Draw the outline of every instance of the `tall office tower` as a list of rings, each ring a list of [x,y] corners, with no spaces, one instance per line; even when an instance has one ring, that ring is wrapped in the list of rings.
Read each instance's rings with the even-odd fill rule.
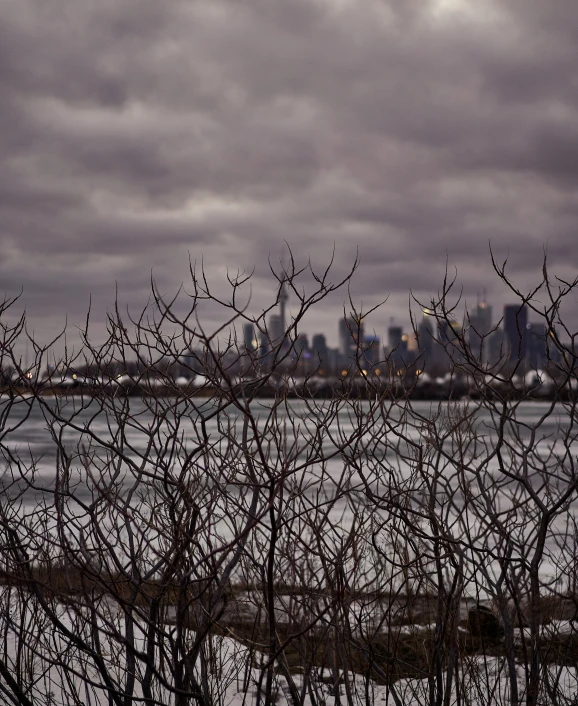
[[[299,333],[295,341],[294,348],[296,353],[300,353],[304,351],[308,351],[309,348],[308,337],[306,333]]]
[[[437,334],[437,329],[435,317],[433,313],[430,309],[424,309],[423,312],[422,322],[418,325],[418,340],[419,352],[424,357],[424,362],[429,362],[430,367],[435,362],[437,347],[435,338]]]
[[[506,358],[509,363],[513,365],[520,361],[524,363],[526,358],[528,337],[528,310],[525,304],[510,304],[504,306],[504,342]]]
[[[438,337],[441,344],[445,345],[454,341],[461,332],[461,325],[454,320],[447,321],[443,320],[438,323]]]
[[[470,327],[468,331],[468,342],[472,355],[483,362],[487,362],[488,356],[488,337],[492,329],[492,307],[488,304],[484,293],[481,299],[478,299],[477,306],[470,314]]]
[[[403,331],[402,327],[398,326],[390,326],[388,329],[388,347],[390,352],[401,349],[403,341]]]
[[[339,350],[340,354],[344,359],[348,358],[350,350],[350,341],[351,337],[350,328],[351,324],[349,319],[343,318],[338,321],[338,328]]]
[[[312,353],[313,357],[322,362],[327,358],[327,345],[325,336],[322,334],[314,334],[312,341]]]
[[[486,357],[486,361],[490,366],[501,365],[504,361],[504,332],[501,328],[497,328],[488,336],[487,344],[484,348]]]
[[[298,376],[305,376],[312,371],[316,369],[318,365],[318,361],[314,360],[313,363],[311,359],[312,357],[307,334],[302,332],[297,335],[294,342],[293,349],[291,352],[291,360],[294,362],[295,366],[292,370],[293,374]]]
[[[271,363],[272,357],[270,337],[270,332],[266,332],[260,331],[258,335],[259,346],[257,352],[257,367],[268,369]]]
[[[269,337],[272,345],[276,345],[280,344],[284,336],[285,330],[281,316],[277,314],[271,314],[269,320]]]
[[[252,351],[257,348],[257,342],[255,336],[255,332],[253,324],[249,323],[243,324],[243,339],[244,345],[247,350]]]
[[[528,331],[527,354],[528,365],[532,369],[537,370],[541,370],[545,368],[547,363],[547,338],[548,330],[544,323],[530,323]]]
[[[388,357],[387,359],[390,365],[396,370],[405,365],[407,365],[407,336],[404,336],[402,327],[391,325],[388,329]]]
[[[284,336],[286,329],[287,322],[286,321],[286,304],[289,296],[285,280],[281,285],[278,297],[279,304],[280,310],[280,326]]]
[[[454,364],[463,361],[462,348],[461,349],[462,326],[454,320],[447,321],[443,320],[438,322],[438,337],[441,349],[440,352],[444,367],[450,367]]]
[[[363,348],[364,350],[364,358],[367,364],[366,368],[371,368],[377,365],[383,358],[381,350],[381,339],[374,334],[365,336]]]
[[[356,359],[358,352],[362,351],[364,339],[364,331],[363,320],[357,321],[351,317],[339,319],[339,348],[344,364]]]
[[[255,339],[255,330],[253,324],[249,323],[245,323],[243,326],[243,344],[244,350],[241,350],[241,355],[238,362],[239,366],[239,374],[246,375],[254,371],[255,362],[253,359],[252,353],[258,348],[258,343]]]

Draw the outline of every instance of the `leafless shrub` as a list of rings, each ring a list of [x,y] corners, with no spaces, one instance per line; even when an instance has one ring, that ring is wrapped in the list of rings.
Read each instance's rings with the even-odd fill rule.
[[[505,349],[491,363],[484,359],[484,334],[470,341],[471,318],[466,314],[462,328],[453,325],[458,308],[449,279],[427,309],[439,324],[452,325],[453,334],[435,342],[451,362],[450,390],[462,390],[460,399],[419,402],[419,357],[400,376],[391,356],[370,365],[360,337],[362,314],[354,309],[347,319],[357,346],[346,377],[321,396],[311,383],[322,364],[310,366],[300,386],[290,384],[304,367],[296,341],[303,315],[349,279],[332,284],[330,267],[322,273],[298,270],[294,262],[278,276],[279,298],[289,291],[297,304],[281,337],[266,324],[271,308],[254,318],[242,298],[247,277],[231,277],[229,297],[218,297],[192,268],[188,308],[153,291],[153,306],[134,319],[115,310],[109,315],[107,340],[96,346],[87,320],[82,350],[53,359],[60,340],[43,345],[28,336],[24,319],[10,320],[15,301],[1,305],[3,389],[0,423],[3,493],[0,500],[1,592],[0,690],[7,702],[23,704],[225,704],[235,691],[260,704],[374,703],[379,694],[393,703],[570,703],[577,682],[576,583],[576,360],[573,335],[560,320],[560,305],[577,285],[551,279],[545,265],[540,290],[547,303],[539,309],[534,292],[513,294],[543,320],[551,394],[537,403],[535,387],[516,382],[527,361]],[[198,313],[208,302],[229,312],[225,324],[208,330]],[[259,344],[247,346],[237,332],[244,323],[254,328]],[[35,360],[23,362],[16,352],[25,337]],[[314,287],[306,294],[299,281],[305,274]],[[504,266],[495,264],[497,275],[510,285]]]

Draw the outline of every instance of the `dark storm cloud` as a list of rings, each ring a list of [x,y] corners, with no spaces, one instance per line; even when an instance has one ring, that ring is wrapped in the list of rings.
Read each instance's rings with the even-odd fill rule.
[[[81,319],[91,293],[98,312],[111,305],[116,291],[131,305],[145,304],[151,270],[160,287],[168,292],[186,278],[189,259],[203,259],[209,276],[221,281],[225,266],[255,271],[252,303],[258,309],[273,286],[267,256],[278,262],[286,240],[300,258],[324,264],[337,244],[336,276],[344,275],[358,250],[362,263],[352,291],[367,304],[392,294],[375,328],[383,329],[389,316],[407,308],[409,288],[425,301],[440,286],[446,265],[456,266],[469,298],[486,285],[496,306],[509,296],[490,274],[488,242],[501,258],[509,254],[513,276],[525,288],[539,278],[539,264],[546,244],[551,268],[569,277],[578,265],[575,230],[578,207],[578,81],[576,77],[578,8],[570,2],[548,3],[538,0],[468,3],[459,0],[361,3],[352,0],[224,1],[79,0],[6,0],[0,6],[0,214],[0,273],[7,293],[23,290],[31,319],[47,331],[67,314],[70,320]],[[343,296],[309,322],[312,327],[328,328],[327,321],[338,317]]]

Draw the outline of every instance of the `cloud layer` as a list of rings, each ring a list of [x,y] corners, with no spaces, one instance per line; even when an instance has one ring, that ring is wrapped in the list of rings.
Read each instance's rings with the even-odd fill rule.
[[[11,295],[22,288],[32,324],[47,333],[59,322],[80,320],[92,295],[97,321],[112,303],[117,285],[121,300],[135,307],[146,302],[151,270],[161,289],[172,292],[187,277],[188,257],[203,259],[210,279],[220,282],[225,268],[255,270],[252,302],[256,309],[268,304],[273,285],[266,255],[278,261],[286,240],[299,258],[325,264],[336,244],[336,277],[345,272],[358,251],[361,263],[351,291],[368,305],[389,294],[391,298],[372,323],[382,334],[391,315],[404,319],[410,287],[423,300],[440,287],[446,261],[456,268],[469,300],[484,286],[497,309],[510,296],[491,273],[488,242],[501,258],[509,254],[513,277],[524,288],[536,283],[545,246],[553,272],[572,277],[578,262],[576,226],[578,173],[578,7],[569,0],[438,1],[340,0],[236,1],[78,0],[5,0],[0,6],[0,213],[0,273],[5,291]],[[335,340],[343,296],[309,319],[310,330],[323,329]]]

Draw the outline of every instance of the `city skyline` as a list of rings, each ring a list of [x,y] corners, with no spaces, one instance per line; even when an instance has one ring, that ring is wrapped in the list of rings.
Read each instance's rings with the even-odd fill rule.
[[[517,303],[510,301],[497,306],[488,299],[486,289],[478,291],[476,304],[468,307],[466,302],[460,311],[461,317],[453,315],[454,320],[461,326],[466,325],[476,336],[473,345],[497,327],[513,340],[517,322],[521,329],[537,330],[544,325],[538,314],[532,311],[521,300]],[[383,343],[393,347],[390,343],[391,336],[397,336],[396,342],[397,346],[408,341],[408,335],[415,338],[423,324],[413,312],[414,320],[412,325],[410,315],[404,312],[396,314],[384,306],[367,317],[362,317],[361,332],[362,337],[377,336]],[[310,326],[299,327],[299,335],[306,335],[310,341],[317,335],[322,334],[329,346],[340,350],[351,344],[350,331],[356,327],[352,317],[345,309],[333,323],[322,329],[315,329]],[[287,320],[284,327],[281,326],[281,315],[275,310],[269,315],[268,324],[271,340],[278,340],[285,329],[291,322]],[[290,312],[290,298],[285,287],[282,287],[284,294],[278,305],[280,313],[282,307]],[[424,315],[424,320],[429,310],[425,307],[417,311]],[[383,323],[389,313],[389,320],[388,324]],[[374,325],[374,320],[380,322],[382,326]],[[522,355],[526,355],[526,348],[522,347]],[[524,338],[523,346],[527,345]],[[247,340],[244,333],[243,338]]]
[[[267,365],[268,351],[280,349],[301,360],[301,373],[311,373],[318,367],[322,373],[328,371],[345,373],[351,366],[377,370],[383,364],[399,371],[425,369],[438,372],[451,368],[454,361],[463,360],[461,343],[453,343],[461,339],[468,346],[471,355],[485,365],[505,365],[508,370],[547,368],[549,360],[558,360],[558,353],[555,346],[548,346],[547,339],[554,332],[542,321],[529,321],[530,310],[526,302],[506,303],[494,320],[493,315],[494,308],[486,299],[485,289],[481,292],[474,308],[465,312],[461,321],[451,311],[442,316],[427,308],[423,308],[421,318],[414,319],[409,329],[397,324],[392,316],[384,336],[368,328],[364,318],[344,314],[336,322],[338,333],[338,345],[333,347],[325,329],[310,333],[303,330],[291,331],[292,320],[285,321],[285,309],[290,298],[284,280],[279,289],[278,306],[257,328],[251,323],[243,324],[242,344],[238,351],[251,351],[259,365]],[[253,364],[244,367],[250,372]]]

